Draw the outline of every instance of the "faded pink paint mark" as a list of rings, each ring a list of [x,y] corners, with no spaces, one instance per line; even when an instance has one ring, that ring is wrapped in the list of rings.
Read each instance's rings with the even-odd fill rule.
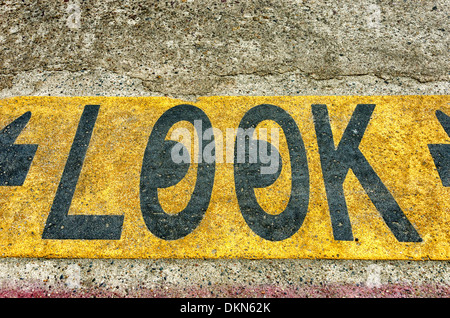
[[[53,289],[43,285],[24,288],[0,288],[0,298],[119,298],[135,298],[139,297],[154,298],[212,298],[216,297],[237,298],[311,298],[412,298],[416,297],[425,298],[450,298],[450,286],[442,284],[423,284],[419,285],[405,284],[392,284],[375,287],[360,286],[348,284],[301,285],[297,286],[281,287],[270,285],[248,286],[225,286],[179,287],[162,286],[154,289],[144,288],[138,288],[128,291],[99,287],[71,289],[61,287]]]

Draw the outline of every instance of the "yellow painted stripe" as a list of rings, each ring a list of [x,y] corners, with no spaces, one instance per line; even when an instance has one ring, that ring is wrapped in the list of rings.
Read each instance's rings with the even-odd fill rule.
[[[445,130],[445,115],[450,115],[449,96],[315,96],[300,97],[281,96],[277,97],[203,97],[194,102],[158,97],[135,98],[103,97],[21,97],[0,100],[0,129],[6,128],[0,138],[0,169],[4,175],[0,190],[0,256],[5,257],[169,258],[315,258],[370,259],[450,259],[450,187],[446,187],[446,156],[450,139]],[[215,130],[216,149],[223,149],[221,159],[207,166],[192,162],[181,181],[169,187],[157,189],[157,199],[165,213],[176,216],[189,205],[194,212],[197,202],[190,202],[195,190],[198,170],[213,171],[214,180],[206,211],[197,225],[178,238],[160,237],[151,231],[143,215],[142,171],[146,148],[156,123],[166,112],[181,104],[190,104],[203,112]],[[242,118],[258,105],[274,105],[292,119],[300,134],[304,147],[307,165],[294,164],[289,152],[289,137],[296,135],[278,122],[267,120],[261,122],[257,128],[279,128],[279,151],[282,162],[280,174],[274,183],[266,187],[246,188],[238,201],[233,153],[235,138],[225,131],[239,128]],[[53,216],[64,215],[63,207],[68,206],[67,219],[76,220],[70,216],[120,216],[106,227],[120,226],[119,236],[100,239],[85,237],[101,233],[95,226],[58,223],[52,225],[66,227],[45,236],[44,231],[53,207]],[[249,225],[245,219],[246,203],[251,193],[268,216],[284,215],[294,197],[299,199],[292,210],[295,215],[306,205],[304,218],[297,230],[287,222],[281,228],[271,227],[261,221],[259,225]],[[340,215],[344,208],[329,208],[330,196],[339,199],[338,190],[330,188],[327,196],[325,178],[339,178],[337,166],[344,170],[343,192],[351,229],[352,240],[335,239],[343,225],[336,222],[334,234],[331,214]],[[71,202],[64,202],[67,197],[66,189],[57,189],[63,179],[69,185],[77,168],[66,166],[70,162],[76,162],[77,156],[71,149],[86,149]],[[392,215],[392,199],[406,219],[386,221],[381,214]],[[178,128],[183,128],[195,135],[195,126],[184,120],[174,124],[165,138]],[[98,105],[96,118],[90,122],[92,129],[89,137],[89,116],[87,105]],[[325,148],[327,121],[331,130],[334,147]],[[390,194],[390,200],[373,184],[375,175]],[[403,222],[409,223],[421,240],[413,241],[414,233],[401,233],[405,228]],[[28,160],[15,170],[13,163],[19,160],[20,154],[29,154]],[[198,151],[198,140],[194,140],[189,150],[192,159]],[[57,238],[58,234],[68,230],[72,226],[73,237]],[[307,171],[306,179],[294,185],[293,174],[305,178],[301,171]],[[328,150],[337,156],[321,159],[321,150]],[[173,233],[162,222],[155,231]],[[209,192],[206,180],[197,201]],[[8,129],[16,129],[20,132],[15,140],[8,133]],[[238,177],[245,181],[253,176],[244,168],[245,174]],[[326,170],[323,160],[331,160],[333,169]],[[183,225],[192,221],[180,221],[178,234],[183,232]],[[74,139],[89,138],[75,147]],[[318,128],[323,132],[322,145],[317,135]],[[84,226],[89,230],[89,234],[76,232]],[[310,192],[305,194],[305,189],[297,184],[307,185]],[[22,182],[13,178],[21,175],[26,178]],[[258,119],[272,115],[261,112]],[[288,237],[275,236],[277,230]],[[354,130],[347,129],[353,119]],[[357,143],[358,134],[362,134],[361,142]],[[157,186],[151,179],[148,186]],[[184,113],[174,113],[183,119]],[[83,130],[77,138],[77,129]],[[17,145],[35,145],[27,148]],[[372,170],[367,173],[367,163]],[[373,203],[378,198],[384,202]]]

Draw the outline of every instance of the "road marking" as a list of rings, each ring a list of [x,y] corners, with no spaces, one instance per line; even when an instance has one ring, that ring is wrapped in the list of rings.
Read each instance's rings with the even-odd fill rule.
[[[0,252],[3,257],[178,258],[327,258],[380,259],[450,259],[450,117],[449,96],[280,96],[276,97],[204,97],[192,102],[160,97],[129,98],[117,97],[19,97],[0,100]]]

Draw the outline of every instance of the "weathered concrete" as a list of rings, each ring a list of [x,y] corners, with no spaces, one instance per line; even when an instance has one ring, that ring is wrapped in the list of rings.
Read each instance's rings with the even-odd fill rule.
[[[0,98],[27,95],[83,96],[99,95],[118,96],[169,96],[191,100],[207,95],[381,95],[404,94],[448,94],[450,64],[449,51],[449,8],[448,1],[308,1],[188,1],[97,1],[69,2],[35,1],[31,2],[0,1]],[[0,259],[1,296],[132,296],[286,296],[410,297],[415,296],[448,297],[450,284],[448,262],[435,262],[295,260],[86,260]]]
[[[38,71],[64,72],[107,71],[133,79],[139,79],[149,92],[174,96],[194,96],[227,94],[282,94],[286,91],[292,94],[303,94],[307,85],[322,87],[317,81],[327,80],[324,93],[333,93],[326,86],[333,85],[337,87],[355,80],[394,81],[394,86],[411,86],[413,82],[425,83],[448,80],[449,43],[448,38],[448,3],[444,1],[422,2],[388,1],[308,1],[200,1],[82,1],[78,7],[68,2],[35,1],[30,3],[2,1],[1,10],[1,88],[10,88],[15,76]],[[255,90],[255,84],[270,85],[271,91]]]
[[[207,297],[405,297],[448,297],[450,280],[449,262],[352,261],[348,260],[335,261],[327,260],[225,260],[218,261],[208,260],[98,260],[80,259],[76,260],[4,259],[0,265],[0,296],[13,297],[27,296],[40,297]]]

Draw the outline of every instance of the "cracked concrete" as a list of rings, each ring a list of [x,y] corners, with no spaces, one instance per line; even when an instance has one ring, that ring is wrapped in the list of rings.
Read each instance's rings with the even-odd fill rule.
[[[13,1],[2,1],[0,8],[1,78],[0,89],[10,88],[15,76],[33,71],[52,72],[94,70],[102,70],[133,79],[139,79],[148,91],[171,95],[199,96],[219,94],[239,85],[238,80],[243,78],[277,78],[282,81],[289,76],[300,77],[304,81],[340,79],[347,77],[374,76],[381,79],[402,77],[421,82],[449,82],[448,4],[444,1],[420,2],[388,1],[281,1],[200,1],[160,2],[146,1],[79,1],[79,13],[69,10],[67,1],[56,5],[46,1],[36,1],[24,4]],[[78,24],[68,22],[78,17]]]
[[[222,82],[203,95],[183,92],[169,92],[165,90],[150,90],[141,79],[119,74],[99,68],[99,69],[76,71],[46,71],[34,70],[20,73],[13,77],[9,86],[0,91],[0,98],[28,95],[33,96],[166,96],[194,102],[198,96],[238,95],[255,96],[290,95],[418,95],[422,94],[445,95],[449,90],[449,81],[438,81],[423,83],[407,77],[380,77],[371,75],[343,76],[331,79],[317,80],[301,74],[290,73],[271,75],[240,75],[224,77]]]
[[[28,95],[77,96],[167,96],[193,101],[200,96],[223,95],[364,95],[449,94],[450,73],[449,8],[447,0],[420,1],[378,0],[344,1],[259,0],[247,1],[226,0],[134,1],[26,1],[0,0],[0,98]],[[163,296],[292,296],[407,297],[411,296],[448,297],[450,284],[448,262],[432,262],[308,260],[86,260],[0,259],[0,295],[5,296],[103,296],[108,297]]]

